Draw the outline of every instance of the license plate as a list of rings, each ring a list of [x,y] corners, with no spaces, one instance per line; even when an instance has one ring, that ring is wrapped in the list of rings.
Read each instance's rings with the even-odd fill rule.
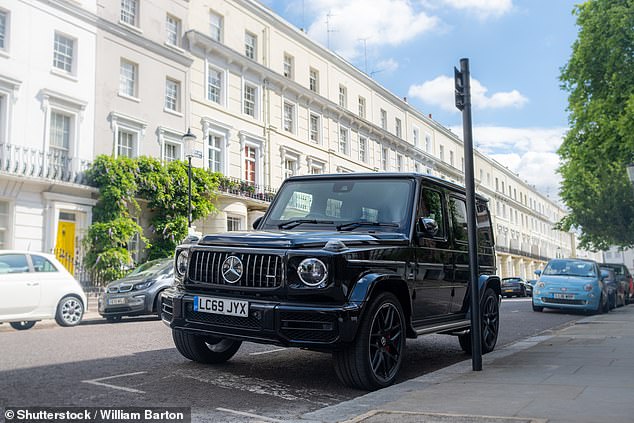
[[[111,298],[107,300],[108,305],[119,305],[127,303],[125,298]]]
[[[513,289],[506,289],[505,292],[513,292]]]
[[[247,301],[243,301],[231,299],[195,296],[194,299],[194,311],[214,314],[218,314],[242,317],[248,317],[249,313],[249,304]]]
[[[573,294],[554,293],[554,298],[557,299],[574,299],[575,295]]]

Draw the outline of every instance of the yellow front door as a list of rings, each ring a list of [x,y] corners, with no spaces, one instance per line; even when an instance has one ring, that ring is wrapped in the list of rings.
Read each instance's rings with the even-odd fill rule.
[[[73,274],[74,269],[75,249],[75,222],[63,221],[59,220],[55,251],[55,255],[70,273]]]

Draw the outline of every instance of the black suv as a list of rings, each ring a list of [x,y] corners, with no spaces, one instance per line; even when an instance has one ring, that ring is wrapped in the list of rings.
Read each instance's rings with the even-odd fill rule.
[[[194,244],[178,246],[175,255],[175,285],[162,294],[162,319],[170,326],[177,349],[185,358],[204,363],[219,363],[230,359],[244,341],[299,347],[333,353],[337,376],[347,385],[364,389],[378,389],[394,383],[402,363],[406,339],[430,333],[456,334],[464,351],[471,351],[469,300],[469,264],[465,196],[464,188],[439,179],[418,174],[375,174],[316,175],[293,177],[284,182],[266,214],[254,223],[254,231],[206,235]],[[484,198],[477,197],[477,222],[482,328],[482,353],[493,351],[497,341],[499,318],[500,279],[495,274],[495,257],[490,215]]]

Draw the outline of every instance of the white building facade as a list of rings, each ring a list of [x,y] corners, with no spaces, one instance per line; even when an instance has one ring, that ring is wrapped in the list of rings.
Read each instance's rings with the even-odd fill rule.
[[[76,244],[90,221],[95,192],[84,185],[13,171],[17,160],[3,152],[23,148],[46,152],[62,143],[74,161],[70,169],[81,170],[81,160],[91,160],[98,154],[135,157],[145,155],[168,161],[186,158],[180,136],[190,128],[197,137],[196,148],[202,156],[193,158],[193,165],[224,174],[216,204],[218,212],[194,224],[203,233],[248,229],[266,209],[276,189],[286,177],[301,174],[360,172],[420,172],[464,184],[463,144],[455,134],[392,93],[334,53],[316,43],[256,0],[163,1],[117,0],[72,1],[0,0],[0,63],[8,64],[0,66],[0,163],[0,248],[28,248],[48,251],[56,246],[60,224],[73,213],[81,225],[75,232]],[[497,246],[499,275],[529,277],[550,258],[575,256],[575,236],[552,229],[565,214],[563,209],[503,166],[476,151],[475,166],[476,190],[490,200]],[[14,31],[16,27],[28,27],[27,20],[42,19],[38,34],[48,34],[47,40]],[[50,121],[56,129],[69,127],[68,141],[51,140]],[[14,48],[28,43],[32,48]]]

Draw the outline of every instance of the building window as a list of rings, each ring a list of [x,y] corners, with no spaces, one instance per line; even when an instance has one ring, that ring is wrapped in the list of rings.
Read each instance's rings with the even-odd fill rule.
[[[442,145],[440,145],[439,150],[439,157],[441,161],[444,161],[444,146]]]
[[[401,119],[397,118],[395,118],[395,134],[398,138],[402,138],[402,123]]]
[[[138,18],[138,0],[121,0],[121,9],[120,20],[125,23],[134,26],[138,26],[137,20]]]
[[[297,161],[293,159],[289,158],[285,158],[284,163],[284,178],[288,178],[294,176],[297,172]]]
[[[367,158],[368,160],[367,153],[367,138],[360,135],[359,140],[359,160],[364,163],[367,163]]]
[[[309,73],[309,89],[317,94],[319,90],[319,73],[316,69],[310,68]]]
[[[208,100],[212,101],[216,103],[221,104],[222,87],[222,73],[221,71],[211,67],[208,67],[208,73],[207,96]]]
[[[310,169],[310,174],[322,174],[323,172],[323,168],[322,166],[313,165]]]
[[[166,79],[165,104],[165,109],[177,112],[180,110],[179,97],[180,99],[180,83],[176,81],[169,79]]]
[[[389,156],[388,149],[389,148],[383,147],[381,151],[381,166],[382,170],[387,171],[388,169],[388,164]]]
[[[283,59],[283,74],[286,78],[293,79],[294,75],[293,69],[294,67],[294,58],[290,55],[286,53],[285,52]]]
[[[220,15],[210,10],[210,35],[213,40],[220,42],[222,41],[222,31],[223,17]]]
[[[208,167],[210,171],[215,172],[223,172],[223,158],[224,154],[223,147],[223,137],[216,135],[210,134],[208,138]]]
[[[5,10],[0,10],[0,50],[7,50],[8,44],[8,12],[4,11]],[[1,246],[3,244],[0,244],[0,248]]]
[[[360,96],[358,98],[358,116],[365,119],[366,117],[366,100],[364,97]]]
[[[256,117],[256,87],[252,85],[245,83],[244,90],[244,105],[243,110],[245,114],[250,116],[254,118]]]
[[[344,154],[348,154],[349,135],[349,131],[347,128],[341,127],[340,126],[339,133],[339,152]]]
[[[179,144],[172,142],[166,141],[164,145],[164,160],[168,163],[174,161],[181,160],[181,152],[180,154],[181,149]]]
[[[62,157],[68,157],[70,147],[71,127],[71,116],[54,111],[52,111],[50,115],[50,150],[54,156],[54,160],[57,161]]]
[[[166,43],[175,46],[179,46],[180,42],[181,25],[181,21],[177,18],[171,15],[167,14],[166,17]]]
[[[429,153],[431,153],[432,149],[431,135],[430,134],[426,134],[425,137],[425,151]]]
[[[9,221],[9,203],[6,201],[0,201],[0,250],[8,248],[8,243]]]
[[[449,152],[449,156],[450,164],[453,168],[454,164],[454,152],[450,150]]]
[[[255,147],[246,145],[244,150],[245,160],[245,180],[255,185],[256,179],[256,174],[257,168],[256,170],[257,158],[257,151]]]
[[[72,39],[55,32],[54,45],[53,66],[65,72],[71,73],[73,70],[74,46],[75,41]]]
[[[126,157],[131,158],[136,157],[136,138],[137,134],[133,132],[127,131],[123,129],[119,129],[117,136],[117,157]]]
[[[283,129],[288,132],[294,133],[295,123],[295,109],[294,105],[286,102],[285,101],[283,109],[284,116],[283,117]]]
[[[245,34],[245,56],[253,60],[256,60],[257,48],[257,36],[247,31]]]
[[[238,217],[227,216],[227,231],[238,231],[242,230],[242,219]]]
[[[128,61],[124,59],[121,59],[120,66],[120,81],[119,92],[124,95],[132,97],[137,97],[137,84],[138,66],[134,63]]]
[[[418,147],[419,145],[419,129],[416,127],[414,127],[412,131],[412,141],[415,147]]]
[[[339,106],[346,108],[347,106],[347,89],[344,85],[339,85]]]
[[[383,109],[381,109],[380,112],[380,122],[381,128],[387,130],[387,112]]]
[[[320,118],[319,116],[314,114],[310,114],[310,132],[309,130],[310,141],[314,143],[319,144],[320,140]]]
[[[398,154],[397,157],[397,172],[402,172],[403,170],[403,156],[400,154]]]

